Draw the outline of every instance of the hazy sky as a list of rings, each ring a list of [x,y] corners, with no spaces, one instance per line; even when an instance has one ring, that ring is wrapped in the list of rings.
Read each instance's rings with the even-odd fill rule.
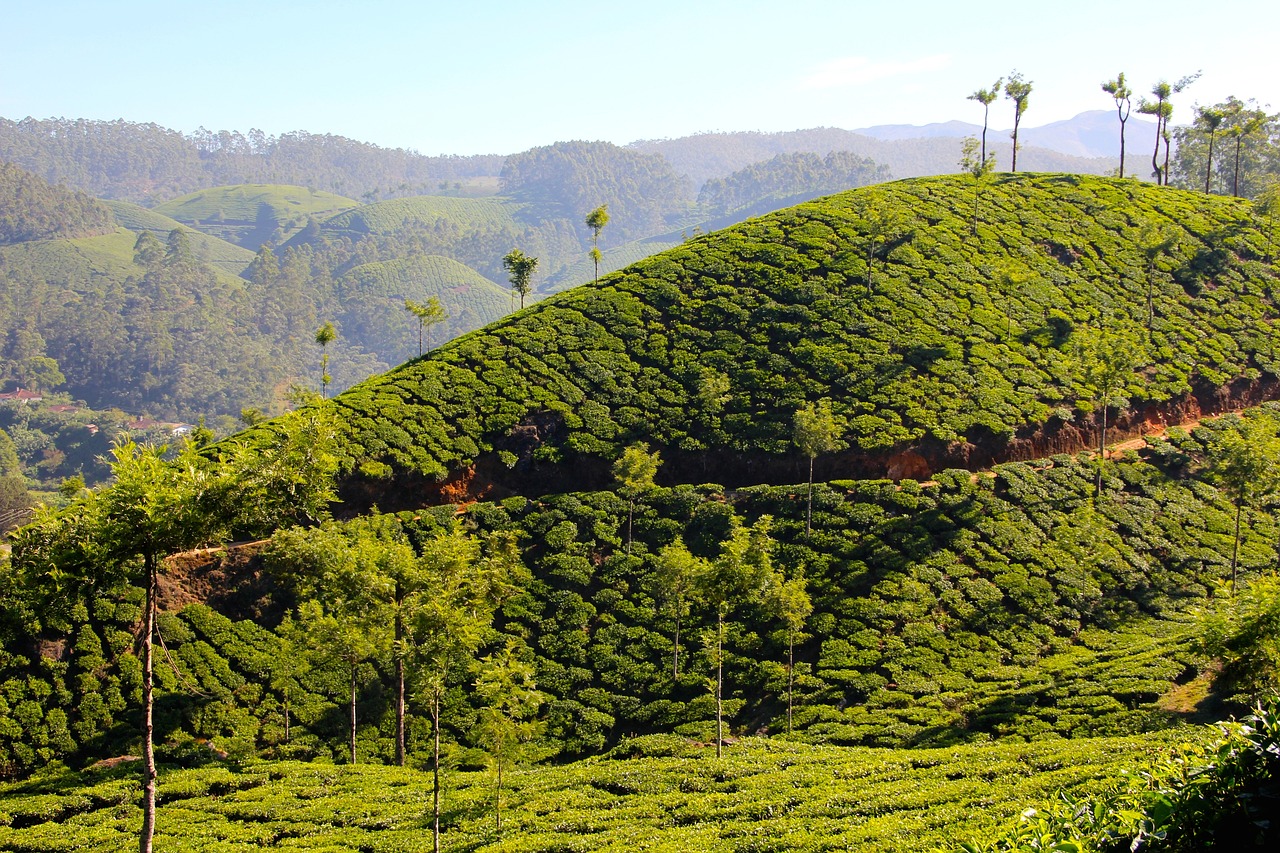
[[[352,0],[164,2],[133,0],[0,0],[6,47],[0,53],[0,117],[76,117],[151,122],[187,132],[196,128],[331,133],[428,154],[510,153],[561,140],[601,139],[619,143],[711,131],[770,130],[981,119],[981,107],[964,97],[1016,68],[1035,84],[1025,121],[1029,127],[1112,106],[1099,84],[1122,70],[1139,94],[1161,77],[1173,79],[1203,68],[1203,77],[1181,97],[1175,121],[1188,119],[1192,102],[1212,103],[1232,94],[1280,109],[1280,3],[1249,0],[1126,2],[983,3],[840,0],[703,0],[570,3],[559,0]],[[1012,107],[1003,99],[992,106],[992,127],[1012,126]]]

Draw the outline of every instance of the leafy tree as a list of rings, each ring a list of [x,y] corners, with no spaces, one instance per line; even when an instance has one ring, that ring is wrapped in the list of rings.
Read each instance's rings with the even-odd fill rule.
[[[1219,483],[1232,499],[1236,508],[1231,563],[1231,589],[1235,594],[1242,514],[1245,508],[1253,508],[1280,490],[1280,440],[1277,436],[1278,423],[1267,414],[1245,418],[1216,434],[1209,448],[1211,478]]]
[[[428,297],[425,303],[419,303],[409,299],[405,299],[405,308],[419,321],[419,356],[423,355],[423,331],[449,318],[438,298],[434,295]],[[427,349],[430,350],[430,339],[428,334],[427,343]]]
[[[520,561],[514,539],[508,535],[496,535],[486,542],[466,534],[457,523],[424,543],[418,565],[422,582],[414,600],[407,638],[412,662],[433,721],[433,849],[439,850],[441,743],[442,702],[449,685],[466,669],[497,609],[527,580],[527,570]]]
[[[730,534],[716,557],[705,563],[696,584],[700,599],[712,608],[716,615],[712,660],[716,668],[716,676],[711,685],[716,700],[716,735],[717,757],[721,757],[723,749],[723,650],[726,619],[737,607],[748,601],[765,601],[773,575],[771,565],[772,540],[770,534],[772,518],[765,515],[747,529],[735,515],[731,517]]]
[[[1170,100],[1173,94],[1179,93],[1199,77],[1200,71],[1192,75],[1186,76],[1171,84],[1164,80],[1160,80],[1153,86],[1151,93],[1157,99],[1153,102],[1140,98],[1138,110],[1140,114],[1151,115],[1156,118],[1156,130],[1152,161],[1152,173],[1158,185],[1168,184],[1168,175],[1170,138],[1169,123],[1174,109]],[[1163,167],[1159,159],[1160,147],[1162,140],[1166,146]]]
[[[21,475],[0,474],[0,534],[6,533],[10,530],[22,524],[30,515],[35,502],[28,490],[25,479]]]
[[[156,811],[156,773],[153,720],[154,694],[153,654],[159,578],[164,557],[226,534],[228,518],[225,513],[227,474],[218,472],[188,444],[172,464],[164,459],[167,447],[141,447],[128,441],[114,449],[112,467],[115,483],[108,489],[88,494],[63,514],[41,507],[32,524],[22,530],[14,546],[13,561],[26,575],[44,576],[54,586],[112,587],[125,579],[134,561],[141,559],[145,598],[140,635],[142,680],[143,822],[139,838],[141,853],[152,851]]]
[[[607,205],[600,205],[589,213],[584,221],[591,230],[593,243],[590,255],[595,266],[595,279],[598,283],[598,269],[601,256],[598,246],[599,234],[608,223],[610,218],[607,209]]]
[[[1014,125],[1012,133],[1012,158],[1011,171],[1016,173],[1016,160],[1019,147],[1018,142],[1019,127],[1022,117],[1029,105],[1029,97],[1032,90],[1032,82],[1024,80],[1021,74],[1015,70],[1010,75],[1004,86],[1004,93],[1007,99],[1013,101],[1015,109]]]
[[[1113,97],[1120,123],[1120,161],[1118,177],[1123,178],[1125,165],[1125,126],[1130,115],[1132,90],[1126,83],[1124,73],[1120,72],[1116,78],[1101,84],[1102,90]]]
[[[974,180],[974,200],[973,215],[971,223],[971,233],[976,234],[981,200],[986,182],[994,170],[995,160],[995,155],[979,154],[979,147],[978,140],[972,137],[967,137],[962,141],[961,156],[959,163],[961,169],[971,175]]]
[[[1269,117],[1263,110],[1249,107],[1234,97],[1228,100],[1228,108],[1225,110],[1228,134],[1234,138],[1234,149],[1232,195],[1239,198],[1241,146],[1245,138],[1254,134],[1267,124]]]
[[[327,398],[327,390],[332,378],[328,371],[329,355],[326,347],[335,340],[337,336],[336,330],[332,322],[327,321],[315,332],[315,341],[322,349],[321,370],[321,378],[322,396]]]
[[[521,310],[524,308],[525,298],[531,290],[531,278],[537,266],[538,258],[525,255],[519,248],[511,250],[502,260],[504,269],[508,272],[513,294],[519,294]]]
[[[296,627],[314,657],[340,661],[348,672],[349,762],[357,763],[358,690],[361,664],[390,647],[386,601],[392,597],[393,581],[381,571],[378,543],[371,537],[351,536],[338,525],[330,524],[310,529],[296,528],[276,534],[266,557],[277,573],[294,580],[301,602],[296,617]]]
[[[1196,107],[1196,115],[1194,121],[1194,128],[1206,136],[1208,141],[1208,153],[1205,178],[1204,191],[1207,195],[1210,191],[1213,162],[1213,150],[1216,133],[1226,119],[1226,114],[1224,110],[1218,107]]]
[[[627,447],[613,466],[612,470],[617,486],[618,493],[628,501],[627,554],[631,554],[633,514],[636,501],[655,488],[654,478],[662,462],[658,452],[649,453],[647,443],[638,443]]]
[[[1131,336],[1105,329],[1092,338],[1083,354],[1084,378],[1086,385],[1092,392],[1100,421],[1095,490],[1095,502],[1101,501],[1103,468],[1106,456],[1106,435],[1108,427],[1108,409],[1117,402],[1127,407],[1127,399],[1123,397],[1123,392],[1133,378],[1138,359],[1131,344]]]
[[[798,568],[792,579],[775,578],[771,586],[769,608],[783,623],[787,631],[788,641],[787,685],[787,731],[789,735],[792,731],[793,687],[794,683],[794,646],[806,619],[813,613],[813,605],[807,590],[807,583],[802,570]]]
[[[811,534],[813,473],[815,459],[820,454],[833,452],[844,448],[844,443],[841,439],[843,425],[832,412],[830,399],[824,398],[816,403],[810,402],[796,411],[793,420],[793,441],[797,447],[808,459],[806,527],[806,538]]]
[[[1200,626],[1201,645],[1207,654],[1222,661],[1222,671],[1215,680],[1217,688],[1232,691],[1231,699],[1241,705],[1250,705],[1267,695],[1274,695],[1280,686],[1280,578],[1273,572],[1253,579],[1238,597],[1234,595],[1202,618]]]
[[[689,613],[691,601],[698,579],[706,570],[705,561],[693,555],[680,537],[663,547],[658,554],[655,578],[657,588],[656,595],[668,608],[675,621],[672,660],[673,683],[679,680],[680,669],[680,638],[682,622]]]
[[[1272,243],[1280,242],[1280,181],[1276,181],[1267,185],[1256,197],[1253,204],[1254,214],[1264,221]],[[1274,254],[1268,248],[1267,262],[1271,263],[1274,259]]]
[[[979,158],[979,163],[987,163],[986,142],[989,114],[989,107],[1000,94],[1003,78],[998,78],[990,89],[979,89],[966,98],[982,104],[984,108],[984,119],[981,140],[981,148]]]
[[[475,683],[476,694],[483,704],[479,712],[475,734],[477,742],[487,751],[495,773],[495,828],[501,832],[501,809],[504,770],[520,761],[527,745],[541,729],[533,718],[547,697],[536,689],[535,667],[518,656],[516,643],[512,638],[501,651],[481,659],[481,672]]]

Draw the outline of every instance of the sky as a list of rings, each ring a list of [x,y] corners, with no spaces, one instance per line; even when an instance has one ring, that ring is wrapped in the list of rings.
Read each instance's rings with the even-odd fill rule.
[[[1175,124],[1190,119],[1192,103],[1211,104],[1234,95],[1280,111],[1280,3],[1251,0],[1128,2],[981,3],[843,0],[704,0],[574,3],[557,0],[304,0],[220,0],[198,4],[177,0],[0,0],[6,38],[0,57],[0,118],[56,117],[149,122],[186,132],[196,129],[328,133],[425,154],[508,154],[569,139],[604,140],[619,144],[714,131],[765,131],[982,120],[982,107],[965,97],[1016,69],[1034,84],[1024,126],[1039,126],[1089,110],[1114,108],[1100,85],[1122,71],[1137,94],[1200,69],[1203,75],[1176,100]],[[1012,104],[1002,98],[990,107],[992,128],[1012,126]]]

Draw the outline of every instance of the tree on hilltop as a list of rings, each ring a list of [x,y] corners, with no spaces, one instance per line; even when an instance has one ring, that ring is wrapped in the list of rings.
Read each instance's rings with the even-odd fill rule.
[[[525,307],[525,298],[531,290],[531,279],[538,263],[538,258],[525,255],[519,248],[513,248],[502,260],[504,269],[508,272],[513,294],[519,294],[521,310]]]
[[[1186,76],[1171,84],[1162,79],[1153,85],[1151,92],[1156,98],[1154,103],[1143,98],[1139,100],[1138,110],[1140,114],[1151,115],[1156,118],[1156,131],[1152,162],[1152,174],[1156,179],[1157,185],[1167,184],[1169,177],[1169,158],[1170,140],[1169,121],[1172,117],[1173,107],[1170,99],[1173,94],[1179,93],[1199,77],[1201,72]],[[1159,161],[1160,147],[1163,140],[1165,148],[1163,167]]]
[[[332,321],[327,321],[315,332],[315,341],[322,349],[321,368],[321,381],[322,397],[327,397],[327,390],[332,378],[329,372],[329,355],[326,347],[337,338],[337,333]]]
[[[1130,115],[1132,90],[1126,83],[1124,73],[1120,72],[1116,78],[1101,84],[1102,91],[1110,95],[1114,100],[1120,124],[1120,161],[1118,177],[1123,178],[1125,165],[1125,126]]]
[[[601,232],[608,223],[610,218],[607,209],[607,205],[600,205],[589,213],[585,220],[586,225],[591,229],[593,244],[590,254],[595,267],[595,281],[598,282],[598,275],[599,263],[602,257],[598,247],[598,240]]]
[[[423,338],[424,329],[428,331],[427,342],[427,350],[430,350],[430,342],[429,331],[430,327],[440,323],[449,318],[437,296],[428,296],[425,303],[419,303],[406,298],[404,303],[405,307],[419,322],[419,356],[424,355]]]
[[[966,98],[982,104],[984,108],[984,120],[981,141],[980,163],[987,163],[986,142],[990,106],[999,95],[1004,78],[998,78],[990,89],[979,89]]]
[[[1019,148],[1018,137],[1020,123],[1025,112],[1029,105],[1029,96],[1032,90],[1032,81],[1026,81],[1020,73],[1015,70],[1010,75],[1004,86],[1004,93],[1007,99],[1013,101],[1015,109],[1014,126],[1011,134],[1013,145],[1011,171],[1016,173],[1016,165],[1017,153]]]
[[[1228,134],[1234,138],[1234,149],[1232,193],[1233,197],[1239,197],[1241,149],[1245,138],[1252,135],[1265,126],[1269,117],[1264,111],[1255,107],[1251,107],[1235,98],[1229,98],[1228,107],[1225,111]],[[1249,104],[1254,103],[1250,99]]]
[[[1223,107],[1196,107],[1195,119],[1193,123],[1196,130],[1207,137],[1208,143],[1208,155],[1206,159],[1206,167],[1204,191],[1207,195],[1210,191],[1213,163],[1213,151],[1216,134],[1227,117]]]

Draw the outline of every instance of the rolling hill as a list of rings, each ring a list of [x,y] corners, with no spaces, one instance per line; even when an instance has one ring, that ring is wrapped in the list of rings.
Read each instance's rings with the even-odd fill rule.
[[[359,206],[359,202],[330,193],[296,186],[255,184],[243,184],[200,190],[166,202],[154,208],[155,212],[191,226],[199,224],[200,230],[252,251],[269,242],[278,246],[306,226],[309,219],[322,219]]]
[[[196,256],[232,275],[239,276],[253,260],[254,254],[251,250],[211,235],[152,210],[125,201],[105,201],[119,225],[136,234],[144,230],[149,231],[164,240],[174,228],[186,231]]]
[[[491,549],[474,583],[500,600],[443,695],[442,728],[456,766],[479,769],[494,706],[479,686],[500,657],[537,680],[537,720],[523,730],[526,758],[579,764],[521,772],[512,838],[476,839],[484,805],[467,780],[451,783],[444,825],[448,845],[626,846],[669,825],[659,844],[812,850],[833,840],[898,850],[1018,812],[1004,772],[1024,773],[1028,799],[1059,785],[1088,790],[1118,752],[1170,743],[1165,730],[1219,712],[1196,610],[1212,607],[1238,565],[1246,581],[1276,563],[1278,517],[1223,490],[1213,456],[1240,419],[1205,417],[1260,404],[1274,419],[1280,394],[1274,240],[1245,202],[1090,176],[1022,174],[906,180],[829,196],[701,236],[493,323],[292,417],[332,422],[337,442],[294,445],[285,421],[268,421],[205,451],[211,465],[277,449],[338,457],[341,520],[277,531],[272,541],[182,554],[164,567],[157,723],[171,787],[170,826],[192,821],[229,843],[396,844],[428,819],[379,813],[335,828],[333,784],[378,785],[348,768],[314,782],[332,761],[390,761],[394,753],[396,652],[415,637],[392,631],[407,567],[464,529],[492,548],[515,547],[529,575],[503,574]],[[94,498],[81,498],[58,528],[53,520],[17,543],[15,584],[0,597],[0,771],[19,776],[57,760],[73,767],[0,791],[12,828],[0,837],[41,850],[53,822],[88,823],[109,803],[123,822],[132,788],[93,761],[135,749],[141,674],[133,643],[144,593],[128,577],[90,572]],[[401,288],[466,274],[427,255],[418,264],[369,268],[343,285],[401,297]],[[845,447],[806,458],[793,441],[796,412],[828,400]],[[630,491],[614,462],[639,443],[661,455],[654,487]],[[409,690],[408,753],[422,767],[430,760],[431,717],[421,692]],[[1123,452],[1091,456],[1104,422],[1118,438],[1186,422]],[[618,824],[582,812],[571,789],[628,812]],[[344,613],[356,615],[363,650],[334,655]],[[874,775],[888,774],[855,797],[835,793],[829,777]],[[732,736],[723,759],[710,755],[722,709]],[[798,626],[787,621],[783,589],[805,593]],[[700,569],[681,580],[677,542]],[[313,765],[251,764],[256,759],[312,759]],[[394,785],[412,791],[422,780],[394,771]],[[760,779],[779,772],[805,795]],[[754,810],[737,795],[761,782]],[[1246,519],[1237,555],[1232,519]],[[684,772],[645,756],[690,762]],[[317,808],[293,822],[303,796]],[[94,843],[119,841],[113,824]]]
[[[1089,367],[1114,342],[1122,342],[1135,361],[1116,395],[1130,402],[1116,426],[1120,431],[1259,401],[1275,394],[1277,371],[1269,265],[1274,244],[1252,219],[1248,203],[1165,190],[1135,182],[1062,175],[1005,175],[980,188],[960,177],[903,181],[828,197],[690,241],[587,286],[567,292],[443,348],[431,358],[365,382],[333,401],[342,415],[350,464],[428,484],[454,477],[476,493],[556,489],[562,471],[579,484],[607,485],[608,466],[625,444],[644,439],[661,447],[672,471],[696,472],[727,485],[794,481],[802,469],[791,442],[792,416],[805,402],[827,397],[847,424],[848,450],[819,461],[819,476],[914,476],[1082,448],[1096,438],[1098,388]],[[1141,235],[1161,227],[1177,239],[1172,251],[1144,255]],[[389,396],[397,400],[396,426],[388,431],[380,412]],[[728,382],[723,401],[699,394],[710,380]],[[512,465],[497,462],[503,452],[519,457]]]

